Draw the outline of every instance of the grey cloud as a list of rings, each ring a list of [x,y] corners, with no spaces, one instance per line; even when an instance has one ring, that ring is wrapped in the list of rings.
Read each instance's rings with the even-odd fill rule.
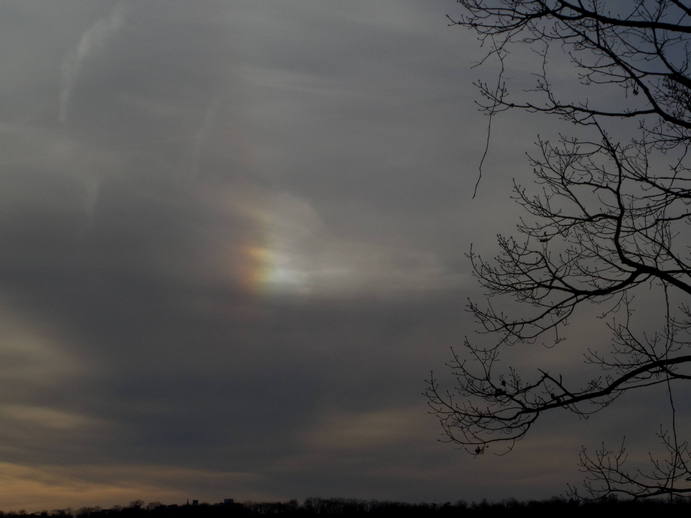
[[[463,255],[470,240],[488,244],[496,230],[513,225],[505,201],[510,178],[488,174],[477,202],[469,200],[486,126],[471,104],[469,39],[446,27],[443,16],[454,2],[197,2],[153,0],[138,2],[32,2],[4,2],[0,22],[20,29],[0,30],[1,49],[23,45],[26,61],[7,56],[12,78],[2,80],[0,141],[8,149],[0,176],[0,292],[7,311],[0,333],[14,344],[0,349],[19,368],[0,370],[4,454],[9,463],[108,483],[105,465],[138,472],[142,486],[172,499],[185,484],[209,498],[228,496],[221,484],[237,484],[238,497],[304,497],[313,494],[405,499],[498,497],[534,461],[530,448],[515,461],[509,483],[489,483],[502,462],[490,461],[480,478],[445,447],[435,443],[437,427],[421,407],[423,380],[472,326],[462,304],[476,290]],[[519,120],[497,139],[512,137],[491,168],[512,167],[531,135],[516,136]],[[521,484],[522,495],[548,494],[556,483],[545,479]],[[272,267],[278,283],[293,275],[292,284],[274,290],[264,285]],[[382,447],[392,424],[407,428]],[[185,472],[172,483],[166,473],[173,467]],[[347,422],[341,439],[329,430]]]

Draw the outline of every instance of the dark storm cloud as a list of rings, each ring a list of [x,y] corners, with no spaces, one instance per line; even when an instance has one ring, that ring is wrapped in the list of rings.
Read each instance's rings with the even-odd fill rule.
[[[537,446],[530,442],[503,480],[495,480],[500,461],[470,468],[434,441],[438,430],[425,413],[419,393],[429,368],[442,364],[448,345],[457,344],[470,325],[461,306],[474,289],[463,255],[470,240],[486,243],[514,212],[503,206],[512,176],[486,178],[480,204],[469,201],[486,126],[471,104],[470,38],[446,28],[443,16],[453,2],[231,2],[215,1],[47,2],[4,2],[0,34],[7,71],[0,84],[4,98],[0,139],[6,151],[1,172],[0,285],[3,306],[4,368],[0,368],[3,459],[23,485],[38,473],[49,482],[31,490],[49,495],[67,479],[91,485],[90,499],[173,498],[195,491],[204,497],[304,497],[313,494],[406,499],[506,496],[506,488],[519,487],[517,496],[554,494],[566,473],[551,465],[523,483],[520,465],[529,465]],[[496,167],[514,164],[532,136],[515,132],[522,122],[510,119]],[[22,60],[6,49],[22,47]]]

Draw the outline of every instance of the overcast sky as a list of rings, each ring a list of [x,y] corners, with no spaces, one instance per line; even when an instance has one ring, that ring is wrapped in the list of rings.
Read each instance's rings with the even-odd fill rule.
[[[523,156],[539,129],[523,114],[499,118],[478,198],[471,200],[487,124],[474,104],[473,80],[487,72],[469,68],[483,55],[477,41],[459,29],[448,27],[444,16],[456,9],[454,0],[194,0],[3,0],[0,6],[0,305],[0,509],[124,504],[135,499],[154,501],[276,499],[335,496],[416,501],[554,496],[578,478],[575,463],[578,446],[631,421],[583,423],[561,413],[546,420],[510,456],[473,458],[437,441],[439,431],[420,394],[430,369],[442,370],[450,348],[474,327],[464,308],[466,297],[479,294],[465,257],[471,242],[489,251],[496,232],[513,228],[516,212],[509,199],[512,178],[530,173]],[[550,361],[571,362],[578,354],[571,353]]]

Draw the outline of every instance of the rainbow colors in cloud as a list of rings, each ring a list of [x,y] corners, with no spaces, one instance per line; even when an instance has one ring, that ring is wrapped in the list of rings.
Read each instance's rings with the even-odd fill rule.
[[[293,265],[290,256],[267,247],[255,246],[248,246],[243,249],[244,260],[250,265],[244,280],[249,289],[254,293],[273,293],[287,291],[301,293],[305,293],[309,291],[306,273],[301,271]]]

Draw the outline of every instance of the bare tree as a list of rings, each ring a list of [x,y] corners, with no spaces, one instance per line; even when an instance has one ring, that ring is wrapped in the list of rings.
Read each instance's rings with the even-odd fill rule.
[[[497,112],[514,109],[556,116],[578,128],[578,137],[560,136],[553,141],[538,138],[537,151],[528,157],[538,186],[535,193],[516,183],[513,196],[527,214],[517,227],[517,237],[498,236],[499,255],[488,261],[471,250],[469,255],[475,274],[488,294],[486,303],[468,302],[486,343],[465,339],[463,350],[454,350],[449,365],[455,381],[448,387],[431,375],[425,394],[432,413],[438,417],[446,440],[463,446],[472,454],[510,450],[545,412],[562,408],[584,417],[606,408],[623,393],[661,385],[668,395],[672,423],[658,434],[666,451],[662,457],[653,457],[649,473],[625,466],[626,448],[581,453],[580,464],[586,475],[585,489],[590,496],[621,494],[636,497],[691,494],[691,453],[686,442],[679,438],[673,387],[691,379],[691,265],[690,231],[691,175],[686,159],[691,136],[691,76],[689,72],[689,43],[691,36],[691,1],[679,0],[458,0],[461,15],[448,17],[451,24],[473,30],[499,64],[497,83],[478,82],[481,108],[490,116],[488,131]],[[563,342],[571,318],[590,304],[597,306],[611,333],[610,349],[595,351],[582,344],[585,362],[598,372],[588,379],[566,380],[565,375],[538,368],[527,374],[501,362],[502,355],[513,346],[539,343],[551,348]],[[525,44],[539,56],[539,70],[534,88],[516,96],[504,78],[504,65],[511,47]],[[550,77],[550,60],[555,53],[570,61],[580,80],[578,92],[564,99]],[[661,324],[656,329],[641,329],[635,317],[640,292],[660,294]],[[507,312],[505,300],[519,302],[519,315]]]

